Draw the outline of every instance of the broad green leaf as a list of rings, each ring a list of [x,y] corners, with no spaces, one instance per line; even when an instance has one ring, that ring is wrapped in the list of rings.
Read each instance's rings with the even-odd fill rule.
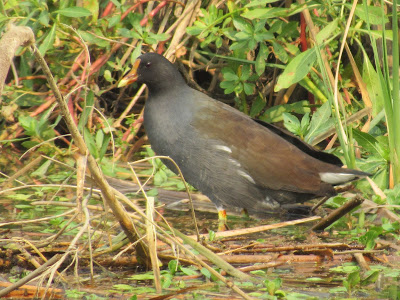
[[[175,274],[178,268],[178,264],[177,260],[170,260],[168,264],[168,268],[170,273],[173,275]]]
[[[29,175],[36,177],[42,177],[46,175],[48,169],[52,163],[52,161],[50,160],[46,160],[42,165]]]
[[[90,153],[96,158],[100,157],[99,156],[98,150],[93,136],[91,132],[85,127],[84,130],[84,139],[86,144],[88,148]]]
[[[255,69],[257,74],[260,76],[265,70],[266,64],[266,60],[268,56],[269,52],[268,48],[267,47],[264,43],[260,43],[259,47],[259,51],[257,56],[256,59]]]
[[[250,117],[254,118],[256,116],[264,109],[266,105],[266,101],[259,95],[254,102],[253,102],[249,113]]]
[[[313,115],[311,119],[309,130],[307,134],[304,139],[307,143],[312,143],[312,142],[315,137],[329,129],[334,123],[333,119],[330,118],[331,114],[331,109],[330,104],[327,102],[317,109],[317,110]]]
[[[254,84],[245,82],[243,82],[243,89],[246,95],[252,95],[254,92]]]
[[[288,55],[283,46],[276,42],[272,42],[273,48],[274,53],[275,55],[281,62],[286,63],[288,60]]]
[[[370,98],[372,103],[372,114],[374,117],[383,109],[384,103],[382,89],[378,74],[377,73],[367,55],[364,55],[364,61],[362,69],[362,77],[367,89]]]
[[[49,24],[49,12],[47,10],[43,10],[40,14],[38,19],[41,24],[45,26],[48,26]]]
[[[246,4],[245,7],[252,7],[256,6],[265,5],[271,3],[277,2],[280,0],[252,0],[254,1],[250,1],[250,3]]]
[[[239,70],[241,70],[240,79],[243,81],[248,80],[251,74],[251,70],[250,65],[246,64],[244,65],[243,65],[241,69]]]
[[[81,2],[84,7],[85,8],[91,12],[92,18],[92,23],[96,23],[98,19],[99,11],[99,1],[97,0],[86,0],[88,1],[83,1]]]
[[[309,107],[309,103],[307,100],[303,100],[290,104],[286,104],[274,106],[267,110],[265,112],[260,118],[262,121],[275,123],[273,122],[279,122],[283,120],[283,118],[282,114],[285,112],[293,113],[304,114],[311,111]]]
[[[109,42],[104,39],[102,39],[98,37],[103,35],[101,32],[95,29],[94,31],[98,36],[96,36],[90,33],[85,31],[79,30],[78,31],[81,37],[87,42],[94,45],[102,47],[107,47],[109,46]]]
[[[56,24],[54,24],[51,29],[47,34],[45,39],[43,41],[39,47],[39,52],[44,56],[48,50],[52,48],[55,38],[56,28]]]
[[[163,275],[161,279],[162,279],[162,288],[164,289],[169,288],[172,283],[173,276],[170,274],[165,274],[167,275]]]
[[[238,33],[251,33],[253,32],[253,28],[251,24],[247,21],[242,18],[233,18],[233,25],[234,25],[236,29],[240,30],[241,32]]]
[[[132,66],[136,60],[140,55],[141,54],[142,46],[143,42],[141,41],[139,41],[131,55],[131,60]]]
[[[67,17],[77,18],[82,17],[90,16],[93,14],[87,9],[82,7],[78,7],[74,6],[76,7],[69,7],[55,11],[55,13],[60,14]]]
[[[368,14],[368,19],[370,24],[375,25],[381,25],[383,20],[384,23],[390,22],[386,14],[383,10],[384,9],[383,7],[375,6],[368,6],[367,10],[364,9],[364,4],[360,4],[356,6],[355,15],[361,19],[366,22],[367,20],[367,16]],[[350,4],[346,4],[346,5],[350,10],[351,6]]]
[[[359,271],[355,271],[357,272],[350,273],[347,280],[348,280],[349,284],[353,287],[357,285],[360,281],[360,273]]]
[[[78,127],[81,133],[82,131],[83,133],[83,129],[86,125],[90,115],[92,113],[94,102],[94,93],[91,91],[89,91],[84,104],[83,111],[79,120]]]
[[[199,271],[208,279],[211,279],[211,274],[209,270],[205,268],[203,268]]]
[[[186,32],[190,35],[196,36],[203,32],[206,28],[206,25],[198,21],[197,20],[194,24],[195,26],[190,27],[186,28]]]
[[[387,168],[385,168],[375,173],[372,178],[375,183],[381,190],[383,190],[387,188],[389,183],[389,169]]]
[[[280,10],[276,8],[258,8],[250,10],[249,10],[240,15],[243,17],[251,20],[256,19],[264,19],[276,17],[276,12],[277,14]]]
[[[154,274],[150,273],[146,273],[144,274],[139,274],[133,275],[128,279],[135,280],[153,280],[154,278]]]
[[[361,281],[361,285],[365,286],[371,283],[375,283],[379,276],[380,272],[378,270],[374,270],[372,271],[368,271],[371,273]]]
[[[300,127],[300,122],[297,117],[289,113],[284,112],[283,115],[284,126],[291,132],[297,135],[300,135],[301,132]]]
[[[307,113],[303,115],[301,122],[300,128],[302,133],[306,133],[310,124],[310,120],[309,113]]]
[[[289,87],[293,84],[298,82],[304,78],[309,72],[311,68],[314,64],[316,60],[316,56],[315,49],[311,48],[300,54],[292,59],[286,67],[282,74],[280,75],[277,83],[275,87],[276,92]]]
[[[371,154],[371,155],[380,157],[386,160],[390,159],[389,158],[389,154],[387,150],[385,150],[385,145],[381,145],[381,144],[376,138],[371,135],[367,133],[362,132],[356,129],[353,129],[353,136],[360,146],[362,147]]]
[[[95,137],[96,143],[97,148],[99,148],[103,145],[104,139],[104,132],[102,130],[98,130],[96,133]]]
[[[338,19],[336,19],[332,21],[326,26],[317,34],[316,39],[318,44],[321,44],[332,35],[332,34],[338,27]]]
[[[234,71],[228,68],[223,68],[225,69],[222,69],[223,76],[225,81],[236,81],[240,78],[234,73]]]

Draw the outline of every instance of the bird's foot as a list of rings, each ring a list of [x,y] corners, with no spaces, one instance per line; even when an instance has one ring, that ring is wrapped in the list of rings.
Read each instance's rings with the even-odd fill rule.
[[[249,214],[246,208],[242,208],[241,213],[241,217],[247,220],[251,219],[250,218]]]

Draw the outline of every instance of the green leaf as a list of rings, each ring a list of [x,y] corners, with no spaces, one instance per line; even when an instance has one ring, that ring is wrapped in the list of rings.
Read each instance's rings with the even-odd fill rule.
[[[241,69],[241,73],[240,77],[241,81],[245,81],[248,80],[251,74],[251,70],[250,65],[246,64],[244,64]]]
[[[258,95],[258,96],[254,102],[253,102],[249,113],[250,117],[254,118],[256,116],[265,108],[266,104],[266,102],[261,95]]]
[[[173,275],[176,273],[178,267],[178,263],[177,260],[170,260],[168,264],[168,268],[170,273]]]
[[[205,268],[203,268],[199,271],[208,279],[211,279],[211,274],[209,270]]]
[[[95,158],[99,158],[99,156],[98,149],[97,149],[95,141],[91,132],[85,127],[84,130],[84,139],[89,150],[89,151]]]
[[[300,127],[302,134],[305,134],[307,131],[310,124],[310,120],[309,113],[305,113],[307,114],[304,114],[302,118]]]
[[[45,26],[48,26],[49,24],[49,14],[47,10],[43,10],[40,14],[38,19],[41,24]]]
[[[350,273],[348,276],[347,280],[350,286],[353,287],[357,285],[359,282],[360,284],[360,273],[359,271],[355,271],[355,272]]]
[[[265,111],[265,112],[261,117],[260,115],[260,119],[266,122],[279,122],[283,120],[283,113],[286,112],[293,113],[304,114],[311,111],[309,107],[309,103],[307,100],[304,100],[289,104],[277,105],[272,107]]]
[[[309,72],[311,68],[314,64],[316,60],[316,53],[314,48],[311,48],[300,54],[291,60],[283,72],[279,77],[278,81],[275,87],[276,92],[289,87],[293,84],[298,82],[304,78]]]
[[[233,18],[233,24],[237,30],[242,31],[238,33],[240,34],[247,33],[251,33],[253,32],[253,28],[251,24],[247,21],[242,18],[235,17],[237,18]]]
[[[331,108],[329,103],[325,102],[322,106],[318,108],[316,112],[313,115],[311,119],[309,130],[307,134],[304,139],[307,143],[312,143],[312,142],[315,137],[329,129],[334,123],[333,119],[330,118],[331,114]]]
[[[269,52],[268,48],[267,47],[264,43],[260,43],[259,46],[260,48],[258,54],[256,58],[255,68],[257,75],[261,76],[260,75],[265,71],[266,64],[266,60],[268,56]]]
[[[89,91],[86,98],[85,103],[85,107],[84,105],[83,111],[79,120],[78,127],[81,133],[82,131],[83,133],[83,129],[86,125],[90,115],[91,115],[93,109],[94,101],[94,95],[93,91]]]
[[[231,69],[229,68],[223,68],[222,71],[222,75],[223,73],[224,80],[229,81],[237,81],[239,78],[235,72]]]
[[[76,7],[69,7],[55,11],[55,13],[60,14],[67,17],[77,18],[82,17],[90,16],[93,14],[87,9],[82,7],[78,7],[74,6]]]
[[[47,51],[53,47],[53,45],[55,38],[56,28],[56,24],[54,24],[51,29],[47,34],[45,38],[39,47],[39,51],[42,55],[43,56],[45,55]]]
[[[300,121],[294,115],[285,112],[283,115],[284,126],[291,132],[297,135],[300,135],[301,132],[300,127]]]
[[[144,274],[138,274],[130,276],[129,279],[134,280],[153,280],[154,278],[154,274],[152,273],[146,273]]]
[[[210,230],[209,233],[209,237],[208,238],[210,242],[214,241],[216,236],[215,232],[212,230]]]
[[[273,47],[273,50],[275,55],[281,62],[286,63],[287,63],[288,59],[288,55],[283,46],[278,43],[274,42],[272,43]]]
[[[97,148],[100,148],[102,146],[104,139],[104,132],[102,130],[98,130],[96,133],[95,140],[96,138],[96,144]]]
[[[48,169],[52,163],[52,161],[50,160],[49,159],[33,172],[32,171],[31,176],[38,177],[42,177],[46,175]]]
[[[162,284],[162,288],[164,288],[165,289],[170,287],[173,281],[173,276],[170,274],[166,274],[161,277]]]
[[[258,19],[265,19],[269,18],[274,17],[274,14],[270,13],[274,11],[274,8],[257,8],[255,9],[249,10],[240,15],[243,17],[252,20],[257,18]]]
[[[206,29],[206,25],[198,21],[197,20],[194,24],[195,26],[190,27],[186,28],[186,31],[189,35],[196,36],[200,35],[203,31],[204,30]]]
[[[186,275],[190,276],[197,275],[198,275],[198,272],[190,268],[182,267],[180,267],[180,271]]]
[[[26,130],[28,135],[32,135],[35,131],[36,123],[37,125],[37,120],[34,118],[30,116],[19,116],[18,120],[21,126]]]
[[[378,140],[371,135],[367,133],[362,132],[356,129],[353,129],[353,136],[356,140],[360,146],[361,146],[372,155],[380,157],[386,160],[389,160],[389,154],[387,149],[387,145],[386,147],[382,147]]]
[[[364,55],[364,62],[362,68],[362,77],[367,89],[370,98],[372,103],[373,103],[372,108],[372,114],[374,117],[383,109],[384,105],[384,99],[380,80],[378,75],[367,55]]]
[[[375,247],[376,243],[375,241],[383,232],[383,228],[379,226],[373,226],[375,227],[371,227],[364,235],[359,238],[359,241],[365,245],[366,249],[367,250],[371,250]]]
[[[361,281],[361,285],[365,286],[366,285],[373,283],[375,283],[379,276],[380,272],[379,270],[372,270],[368,272],[369,274]]]
[[[243,89],[246,95],[250,95],[254,93],[254,84],[245,82],[243,84]]]
[[[329,22],[327,26],[323,27],[323,29],[317,34],[316,39],[318,44],[322,44],[325,40],[327,40],[338,27],[338,19],[332,20],[334,21]]]
[[[383,20],[383,24],[384,23],[390,22],[386,14],[383,10],[384,9],[383,7],[375,6],[368,6],[366,11],[364,8],[364,4],[359,4],[358,6],[357,4],[355,11],[355,15],[357,16],[364,21],[367,22],[367,14],[370,25],[381,25]],[[352,5],[346,4],[346,5],[350,10],[351,6]]]
[[[108,148],[108,145],[111,139],[111,134],[109,133],[107,134],[106,134],[102,144],[100,148],[99,154],[99,158],[102,159],[106,153]],[[101,131],[103,132],[102,128]]]
[[[94,30],[97,36],[96,36],[86,31],[80,30],[78,30],[79,33],[82,38],[87,42],[91,44],[105,48],[105,47],[109,46],[109,42],[104,39],[99,38],[98,36],[103,36],[103,34],[99,31],[96,28],[95,30]]]
[[[277,2],[280,0],[253,0],[251,1],[249,2],[251,3],[246,4],[245,7],[250,8],[248,7],[261,6],[265,6],[267,4]]]

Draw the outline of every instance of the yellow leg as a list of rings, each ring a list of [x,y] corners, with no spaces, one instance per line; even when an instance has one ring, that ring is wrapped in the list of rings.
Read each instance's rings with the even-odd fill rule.
[[[227,224],[227,215],[225,209],[218,209],[218,218],[219,220],[218,231],[224,231],[229,230],[229,228]]]

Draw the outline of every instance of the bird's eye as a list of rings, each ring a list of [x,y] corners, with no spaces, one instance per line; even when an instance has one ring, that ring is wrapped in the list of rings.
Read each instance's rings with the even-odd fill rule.
[[[145,65],[146,68],[149,68],[151,66],[151,62],[146,62]]]

